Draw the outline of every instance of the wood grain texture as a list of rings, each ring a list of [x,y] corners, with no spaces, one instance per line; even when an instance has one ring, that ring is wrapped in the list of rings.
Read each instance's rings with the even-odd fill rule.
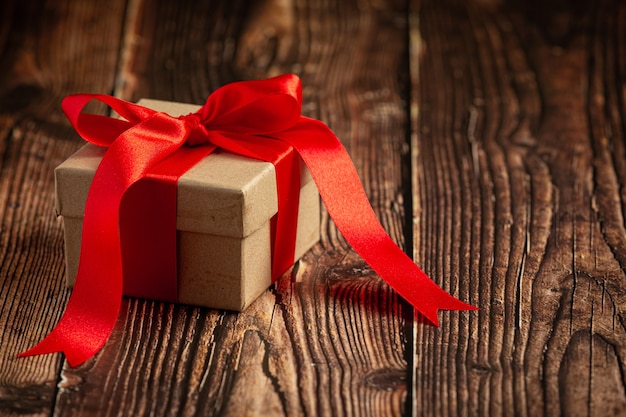
[[[83,2],[61,1],[48,2],[28,1],[4,1],[0,18],[0,297],[0,414],[4,416],[19,415],[49,415],[54,405],[56,386],[62,359],[60,354],[19,360],[15,355],[33,345],[50,331],[64,309],[69,293],[64,287],[63,241],[60,221],[55,217],[53,169],[79,146],[80,142],[60,111],[60,100],[64,95],[77,90],[92,90],[111,91],[113,87],[124,6],[122,2],[112,2],[99,6],[86,6]]]
[[[121,416],[152,415],[401,415],[405,410],[408,381],[405,311],[394,293],[353,253],[325,215],[322,241],[297,266],[242,314],[135,300],[125,300],[118,325],[101,354],[80,368],[63,368],[55,412],[59,416],[76,414]],[[201,104],[212,90],[232,80],[265,77],[290,70],[301,74],[305,88],[304,113],[325,120],[347,144],[382,223],[398,242],[404,242],[404,203],[408,176],[406,100],[407,78],[402,76],[406,63],[406,10],[393,4],[343,1],[325,5],[314,2],[263,2],[250,7],[245,1],[193,2],[139,1],[129,3],[124,50],[117,93],[128,100],[146,97]]]
[[[447,313],[440,330],[417,326],[414,353],[416,371],[413,404],[416,415],[517,415],[521,416],[592,415],[622,415],[626,413],[625,376],[626,355],[624,265],[624,131],[626,8],[620,2],[509,2],[504,6],[487,2],[424,1],[413,5],[412,39],[420,39],[422,49],[412,52],[414,100],[414,174],[416,186],[417,250],[427,270],[449,290],[482,308],[478,314]]]
[[[174,3],[163,0],[92,2],[23,0],[2,2],[0,19],[0,415],[64,416],[345,415],[495,416],[616,415],[626,414],[625,361],[626,167],[626,7],[617,0],[573,1],[420,0],[407,5],[404,1],[362,1],[244,0]],[[144,96],[200,104],[216,87],[238,79],[261,78],[286,72],[297,72],[304,82],[304,114],[326,121],[349,149],[377,214],[395,241],[414,251],[418,263],[448,291],[482,308],[479,312],[442,312],[440,329],[422,325],[407,306],[353,252],[324,213],[322,241],[243,314],[131,299],[126,299],[112,337],[100,354],[79,368],[69,368],[59,354],[19,360],[14,355],[42,338],[56,324],[70,293],[64,288],[61,222],[54,217],[52,169],[81,144],[59,111],[60,98],[71,92],[103,92],[134,100]]]

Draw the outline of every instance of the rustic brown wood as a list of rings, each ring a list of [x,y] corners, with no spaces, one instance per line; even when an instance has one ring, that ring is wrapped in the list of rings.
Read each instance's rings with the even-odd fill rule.
[[[408,14],[405,1],[338,1],[334,3],[284,0],[185,2],[137,0],[107,2],[37,1],[3,1],[0,17],[0,415],[402,415],[621,415],[626,413],[624,335],[626,239],[623,185],[626,181],[626,95],[626,6],[615,0],[597,2],[461,0],[411,2]],[[231,80],[268,77],[283,72],[296,72],[304,79],[305,114],[326,121],[347,145],[382,224],[399,244],[412,241],[416,259],[446,290],[482,308],[479,312],[442,312],[440,329],[425,325],[350,249],[324,214],[322,242],[244,314],[126,299],[114,333],[102,352],[79,368],[69,368],[58,354],[18,360],[14,355],[42,338],[56,324],[70,293],[64,288],[61,222],[54,217],[52,169],[81,144],[58,109],[62,96],[81,91],[112,93],[128,100],[146,97],[201,103],[212,90]]]
[[[625,376],[626,357],[624,263],[624,133],[625,122],[623,81],[626,75],[626,8],[621,2],[509,2],[504,6],[487,2],[424,1],[413,5],[412,38],[421,49],[412,51],[414,106],[414,158],[418,254],[427,270],[448,289],[482,308],[478,314],[445,313],[440,330],[417,325],[414,350],[415,374],[413,404],[416,415],[548,415],[622,415],[626,413]]]
[[[49,415],[54,406],[56,389],[62,357],[55,355],[18,360],[15,355],[33,345],[50,331],[64,309],[69,293],[62,282],[64,273],[61,224],[54,215],[54,197],[53,168],[76,149],[80,141],[70,128],[60,110],[60,99],[66,94],[79,90],[112,91],[114,81],[124,7],[123,2],[113,1],[99,6],[70,1],[40,2],[22,1],[4,1],[0,18],[0,172],[0,413],[4,416],[19,415]]]

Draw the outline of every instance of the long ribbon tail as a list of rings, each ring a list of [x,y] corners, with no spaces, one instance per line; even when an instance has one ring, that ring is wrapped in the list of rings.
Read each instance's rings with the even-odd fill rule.
[[[438,286],[396,245],[384,230],[370,205],[355,168],[347,152],[339,140],[326,125],[317,120],[302,117],[300,123],[288,132],[281,134],[281,138],[291,144],[298,152],[308,167],[318,187],[322,199],[333,221],[346,240],[381,277],[386,282],[434,325],[438,325],[438,310],[473,310],[477,308],[461,301],[450,295]]]
[[[101,168],[94,177],[92,190],[100,190],[101,192],[89,192],[85,213],[86,217],[83,225],[81,257],[79,265],[78,276],[87,279],[77,279],[65,313],[51,333],[37,345],[18,356],[27,356],[57,352],[63,352],[72,368],[82,363],[101,349],[111,332],[119,313],[122,293],[122,281],[109,278],[122,275],[122,265],[118,226],[118,211],[114,206],[119,206],[124,189],[119,187],[108,187],[106,175],[107,168],[111,163],[109,157],[102,160]]]
[[[70,366],[77,366],[93,356],[103,347],[116,322],[121,304],[123,281],[119,228],[119,208],[122,197],[128,188],[145,175],[152,166],[179,148],[186,138],[187,130],[184,123],[158,113],[147,120],[124,132],[109,148],[102,160],[94,177],[87,200],[83,225],[81,252],[77,280],[65,312],[53,331],[37,345],[18,356],[29,356],[63,351]],[[145,141],[152,142],[146,148]]]

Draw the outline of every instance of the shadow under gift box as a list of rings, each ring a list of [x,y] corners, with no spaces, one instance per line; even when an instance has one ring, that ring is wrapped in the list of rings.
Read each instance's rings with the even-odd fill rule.
[[[270,163],[251,159],[224,152],[213,152],[180,177],[177,190],[177,232],[178,302],[214,308],[242,311],[271,285],[271,235],[270,222],[278,207],[274,165]],[[64,223],[67,285],[71,287],[75,283],[80,253],[83,215],[91,182],[106,149],[88,143],[55,169],[57,213],[63,216]],[[320,206],[318,189],[301,159],[301,190],[299,202],[298,223],[294,260],[298,259],[319,240]],[[145,99],[138,104],[176,116],[195,112],[199,106]],[[141,293],[130,293],[125,286],[125,295],[143,298],[153,298]]]

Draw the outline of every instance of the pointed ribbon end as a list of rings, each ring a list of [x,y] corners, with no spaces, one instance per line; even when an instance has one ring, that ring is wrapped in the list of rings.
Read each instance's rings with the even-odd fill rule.
[[[59,340],[55,331],[53,331],[43,340],[35,346],[24,352],[17,354],[17,357],[21,358],[52,353],[63,353],[68,363],[72,367],[76,367],[80,365],[96,353],[88,349],[81,349],[78,343],[74,346],[69,348],[64,348],[64,343]]]
[[[440,310],[448,310],[453,311],[468,310],[472,311],[479,310],[479,308],[459,300],[445,292],[445,296],[437,301],[436,303],[432,303],[422,307],[417,310],[424,319],[427,322],[436,327],[439,327],[438,312]]]

